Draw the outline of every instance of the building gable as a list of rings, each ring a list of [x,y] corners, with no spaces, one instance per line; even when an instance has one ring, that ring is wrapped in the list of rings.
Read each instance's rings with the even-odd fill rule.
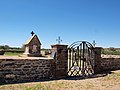
[[[37,36],[38,35],[34,35],[28,39],[25,43],[24,45],[29,45],[33,43],[36,44],[34,43],[41,45],[41,43]]]
[[[37,36],[38,35],[33,34],[35,35],[32,35],[30,39],[29,38],[25,44],[24,43],[25,49],[24,54],[28,56],[41,56],[41,43]]]

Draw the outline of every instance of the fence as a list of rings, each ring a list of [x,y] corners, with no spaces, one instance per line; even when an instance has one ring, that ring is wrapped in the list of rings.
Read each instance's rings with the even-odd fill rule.
[[[52,52],[54,52],[56,53],[54,57],[54,58],[43,58],[38,57],[34,58],[30,57],[31,58],[21,58],[23,57],[15,58],[0,58],[0,83],[12,83],[33,81],[37,81],[47,79],[53,79],[66,78],[67,74],[68,66],[68,56],[67,45],[52,45]],[[94,49],[95,53],[95,60],[94,65],[95,73],[100,73],[107,70],[113,70],[120,69],[120,58],[102,58],[101,55],[101,48],[99,47],[97,47]]]

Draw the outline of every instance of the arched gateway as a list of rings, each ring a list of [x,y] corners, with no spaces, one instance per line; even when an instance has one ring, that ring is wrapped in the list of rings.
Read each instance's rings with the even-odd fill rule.
[[[83,41],[78,41],[76,42],[75,42],[68,47],[68,73],[67,71],[69,77],[70,76],[90,76],[94,74],[94,61],[95,57],[94,52],[94,47],[89,42]]]

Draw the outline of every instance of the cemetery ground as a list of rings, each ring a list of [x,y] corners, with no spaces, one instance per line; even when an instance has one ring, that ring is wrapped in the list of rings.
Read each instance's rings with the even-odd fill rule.
[[[48,81],[34,82],[24,83],[16,84],[12,84],[0,85],[0,90],[120,90],[120,70],[115,70],[117,71],[111,71],[110,73],[106,73],[95,75],[95,77],[91,78],[82,79],[78,78],[71,78],[67,79],[53,80]]]

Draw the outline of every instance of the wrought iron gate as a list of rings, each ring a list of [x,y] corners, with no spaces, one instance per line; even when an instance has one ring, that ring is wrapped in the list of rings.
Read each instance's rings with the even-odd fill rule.
[[[68,51],[68,71],[67,74],[68,72],[68,76],[90,76],[94,74],[94,47],[89,42],[83,41],[78,41],[76,42],[75,42],[69,46]]]

